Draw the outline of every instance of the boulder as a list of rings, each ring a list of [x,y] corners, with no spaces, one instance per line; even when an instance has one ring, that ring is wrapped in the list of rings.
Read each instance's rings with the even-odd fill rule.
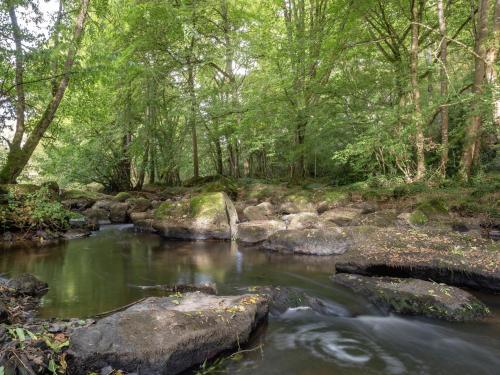
[[[244,243],[257,243],[266,240],[270,236],[280,230],[285,230],[286,226],[284,222],[276,220],[259,220],[255,221],[251,221],[238,224],[238,240]]]
[[[273,207],[271,203],[267,202],[264,202],[254,206],[248,206],[243,210],[243,214],[246,220],[251,221],[263,220],[267,220],[271,218],[273,214]]]
[[[103,199],[105,200],[99,200],[94,203],[92,207],[94,209],[101,209],[105,210],[110,211],[113,204],[114,203],[113,200],[107,199]]]
[[[325,221],[330,221],[338,225],[344,226],[349,224],[355,219],[361,215],[363,211],[363,209],[351,207],[339,207],[325,212],[321,215],[321,219]]]
[[[340,273],[333,276],[333,281],[347,287],[364,296],[381,309],[404,315],[417,315],[453,321],[467,321],[481,319],[489,314],[488,308],[470,293],[455,287],[417,279],[406,279],[390,277],[370,277],[358,275]]]
[[[100,320],[92,326],[76,329],[70,337],[69,362],[71,373],[78,374],[87,374],[109,366],[116,368],[128,373],[175,375],[204,362],[222,353],[236,349],[248,341],[251,333],[266,316],[268,311],[267,298],[255,295],[230,296],[226,297],[203,294],[198,292],[177,296],[159,298],[155,297],[149,298],[127,309]]]
[[[315,255],[335,255],[345,253],[350,247],[351,241],[344,231],[339,228],[333,228],[327,231],[320,229],[313,229],[291,230],[279,231],[270,236],[264,243],[264,248],[285,253]]]
[[[133,212],[144,212],[150,209],[151,207],[151,202],[149,199],[141,197],[137,197],[139,198],[131,198],[127,200],[127,202],[129,206],[129,214]]]
[[[129,206],[128,203],[124,202],[116,202],[111,205],[110,210],[110,221],[113,223],[127,223],[128,221],[128,210]]]
[[[189,199],[187,198],[177,202],[164,202],[160,207],[155,210],[155,219],[152,223],[152,227],[165,237],[172,238],[195,240],[212,239],[236,239],[238,218],[234,205],[226,193],[219,192],[214,193],[203,193],[195,196]]]
[[[19,295],[40,296],[46,293],[48,289],[48,284],[40,280],[35,276],[31,274],[26,273],[14,277],[7,281],[6,286],[11,289],[13,294]]]
[[[110,222],[110,212],[107,210],[100,208],[96,208],[92,207],[82,212],[83,215],[87,218],[89,222],[101,224],[108,223]]]
[[[302,212],[300,213],[285,215],[282,217],[286,224],[288,229],[292,230],[297,229],[318,228],[319,222],[319,215],[314,212]]]
[[[293,198],[281,203],[279,211],[284,214],[291,214],[303,212],[317,212],[315,207],[312,203],[307,201],[306,199],[301,197],[297,198],[298,197],[291,197]]]

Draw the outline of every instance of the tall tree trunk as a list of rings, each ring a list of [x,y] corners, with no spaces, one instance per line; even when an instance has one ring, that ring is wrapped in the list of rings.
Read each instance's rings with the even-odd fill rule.
[[[475,157],[477,158],[479,154],[479,135],[481,126],[482,118],[480,111],[480,97],[483,92],[483,86],[486,66],[485,62],[486,54],[485,42],[488,32],[488,16],[489,0],[479,0],[477,20],[477,30],[474,49],[475,57],[474,79],[472,89],[474,96],[471,110],[472,114],[469,120],[469,124],[466,131],[464,148],[461,163],[460,172],[461,178],[467,181],[471,175],[473,162]]]
[[[197,180],[199,177],[199,167],[198,144],[197,139],[196,116],[197,109],[196,106],[196,98],[194,80],[194,65],[191,60],[192,56],[191,55],[188,64],[188,86],[190,101],[189,126],[191,130],[192,142],[192,151],[193,173],[193,177]]]
[[[63,98],[64,94],[69,82],[71,68],[73,67],[77,51],[83,36],[84,27],[90,0],[81,0],[80,12],[77,17],[71,45],[68,50],[61,79],[56,90],[41,117],[35,124],[33,129],[22,148],[20,146],[24,133],[24,85],[22,81],[22,73],[19,78],[18,71],[23,73],[24,69],[22,58],[22,46],[17,47],[18,40],[21,44],[21,37],[19,33],[19,27],[15,27],[13,21],[13,31],[16,48],[16,83],[17,87],[16,116],[16,129],[11,147],[7,156],[6,162],[0,172],[0,183],[15,183],[18,177],[27,164],[39,142],[54,119],[57,110]],[[15,12],[13,6],[9,11],[10,15],[15,17]],[[19,143],[19,147],[14,146],[14,142]],[[18,87],[22,87],[21,96]],[[21,57],[20,61],[17,57]]]
[[[446,177],[446,171],[448,160],[448,151],[449,147],[448,142],[448,137],[449,117],[447,100],[448,92],[447,61],[447,38],[446,21],[444,11],[443,0],[437,0],[437,9],[441,39],[440,44],[441,59],[440,76],[440,91],[442,104],[440,110],[441,134],[441,153],[440,170],[443,177]]]
[[[417,169],[415,179],[420,180],[425,176],[426,170],[424,148],[423,117],[422,118],[420,91],[418,79],[418,63],[419,41],[419,25],[421,17],[421,10],[416,2],[420,3],[420,8],[424,7],[421,0],[412,0],[411,9],[411,17],[412,21],[411,28],[412,37],[410,55],[410,63],[411,81],[414,111],[414,115],[416,130],[416,141]]]
[[[491,85],[492,94],[493,122],[496,128],[500,129],[500,86],[498,80],[498,75],[497,71],[498,67],[498,57],[500,45],[500,0],[496,0],[494,8],[493,25],[493,37],[486,54],[486,79],[489,85]]]
[[[220,141],[220,138],[217,136],[215,140],[216,160],[216,164],[217,174],[222,175],[223,175],[223,162],[222,149]]]

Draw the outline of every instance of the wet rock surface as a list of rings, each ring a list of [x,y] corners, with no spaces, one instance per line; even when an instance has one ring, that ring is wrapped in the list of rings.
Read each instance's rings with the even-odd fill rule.
[[[48,288],[48,284],[40,280],[35,276],[31,274],[25,273],[14,277],[9,280],[4,281],[4,285],[9,289],[11,294],[18,295],[25,295],[30,296],[37,297],[41,296],[47,292]]]
[[[309,309],[321,314],[326,314],[344,316],[350,315],[346,309],[339,306],[334,306],[318,298],[310,296],[305,292],[297,288],[274,286],[257,286],[246,288],[246,291],[259,294],[267,297],[269,302],[269,313],[274,316],[278,316],[283,314],[290,310],[299,309]]]
[[[344,231],[339,228],[333,228],[329,230],[315,229],[289,230],[281,231],[277,232],[268,238],[263,244],[265,249],[286,253],[314,255],[337,255],[345,253],[351,247],[351,241]]]
[[[100,320],[92,326],[75,330],[71,337],[71,346],[68,352],[71,371],[76,374],[86,374],[109,366],[128,372],[137,372],[143,374],[178,374],[225,351],[236,349],[247,342],[252,332],[268,313],[268,306],[266,298],[256,295],[220,297],[198,293],[189,293],[180,297],[149,298],[138,304]]]
[[[488,308],[470,293],[455,287],[417,279],[406,279],[387,277],[370,277],[358,275],[340,273],[331,277],[333,281],[349,288],[355,292],[367,297],[370,301],[383,310],[404,315],[416,315],[452,321],[466,321],[482,319],[489,314]]]

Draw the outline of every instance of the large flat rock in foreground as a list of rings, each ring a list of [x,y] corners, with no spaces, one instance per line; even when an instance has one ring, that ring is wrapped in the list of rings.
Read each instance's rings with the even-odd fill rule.
[[[469,321],[483,318],[489,314],[488,308],[470,293],[455,287],[417,279],[405,279],[389,277],[370,277],[358,275],[340,273],[333,276],[333,281],[347,287],[369,299],[373,303],[384,310],[404,315],[417,315],[453,321]]]
[[[138,304],[100,320],[92,326],[76,330],[71,337],[70,362],[72,370],[77,374],[87,374],[108,366],[128,372],[134,372],[142,374],[162,374],[175,375],[225,351],[236,349],[247,342],[253,330],[268,314],[268,305],[266,297],[251,294],[240,296],[214,296],[197,292],[186,294],[180,297],[149,298]]]

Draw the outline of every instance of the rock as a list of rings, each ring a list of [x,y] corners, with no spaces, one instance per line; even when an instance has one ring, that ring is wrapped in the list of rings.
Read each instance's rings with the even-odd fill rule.
[[[270,236],[280,230],[285,230],[286,226],[284,222],[276,220],[260,220],[256,221],[250,221],[238,224],[238,240],[245,243],[257,243],[266,240]]]
[[[110,219],[111,223],[127,223],[128,221],[128,214],[127,212],[129,207],[127,203],[125,202],[116,202],[111,205],[110,210]]]
[[[92,208],[87,209],[81,213],[91,222],[93,222],[101,224],[109,223],[110,221],[110,215],[109,211],[106,210],[101,208],[96,208],[92,207]]]
[[[196,240],[209,239],[237,239],[237,229],[238,217],[234,205],[226,193],[217,192],[215,193],[203,193],[195,196],[189,199],[184,199],[178,202],[164,202],[159,208],[155,210],[155,219],[152,223],[152,227],[165,237],[172,238]]]
[[[129,215],[133,212],[144,212],[150,209],[152,205],[151,206],[151,201],[145,198],[139,197],[137,198],[131,198],[127,200],[127,202],[129,206]]]
[[[280,315],[286,312],[290,309],[296,309],[300,308],[309,309],[321,314],[329,314],[347,316],[349,313],[344,309],[339,306],[333,306],[317,298],[310,296],[305,292],[297,288],[285,287],[258,286],[247,288],[248,292],[253,292],[267,297],[269,305],[269,313],[275,316]]]
[[[335,255],[345,253],[350,247],[350,240],[346,234],[339,228],[333,228],[330,230],[314,229],[292,230],[278,231],[268,238],[264,243],[264,248],[285,253],[316,255]]]
[[[359,208],[347,207],[339,207],[325,212],[320,216],[322,220],[326,221],[330,221],[338,225],[342,226],[349,225],[351,222],[362,214],[363,210]]]
[[[91,231],[85,228],[73,228],[71,229],[70,229],[64,233],[63,234],[63,238],[67,240],[69,240],[87,237],[91,234]]]
[[[92,326],[76,329],[70,337],[69,364],[73,374],[87,374],[108,366],[119,369],[127,373],[176,375],[221,353],[236,349],[247,342],[252,332],[267,315],[268,307],[266,298],[256,295],[231,296],[225,297],[208,295],[200,293],[189,293],[179,297],[150,298],[125,310],[102,319]]]
[[[467,225],[463,223],[452,223],[452,225],[451,226],[453,231],[464,233],[469,231],[469,229]]]
[[[301,229],[314,228],[318,228],[319,217],[317,213],[313,212],[302,212],[300,213],[285,215],[282,217],[286,224],[288,229],[292,230],[293,229]]]
[[[373,213],[377,211],[377,206],[374,204],[367,202],[361,202],[353,205],[353,209],[354,208],[361,210],[360,213],[364,215]]]
[[[14,237],[12,233],[7,231],[8,232],[4,232],[2,236],[2,241],[9,242],[13,241]]]
[[[371,277],[341,273],[333,276],[333,281],[345,286],[366,297],[378,307],[387,311],[405,315],[417,315],[453,321],[467,321],[481,319],[489,314],[488,308],[471,294],[458,288],[442,284],[415,279],[406,279],[387,277]]]
[[[108,211],[110,211],[113,204],[114,203],[113,200],[107,199],[103,199],[105,200],[99,200],[94,203],[92,207],[94,209],[102,209]]]
[[[317,212],[316,209],[313,204],[304,199],[295,199],[284,202],[280,206],[280,212],[284,214],[291,214],[303,212]]]
[[[66,208],[70,210],[73,210],[82,211],[91,207],[95,203],[95,199],[85,198],[75,198],[71,199],[66,199],[61,202],[62,205]]]
[[[15,294],[27,295],[32,296],[40,296],[46,293],[48,289],[48,284],[40,280],[35,276],[31,274],[21,274],[7,281],[7,287],[13,290],[14,295]]]
[[[271,203],[267,202],[263,202],[255,206],[248,206],[243,210],[243,214],[246,220],[251,221],[263,220],[267,220],[271,218],[273,214],[273,207]]]

